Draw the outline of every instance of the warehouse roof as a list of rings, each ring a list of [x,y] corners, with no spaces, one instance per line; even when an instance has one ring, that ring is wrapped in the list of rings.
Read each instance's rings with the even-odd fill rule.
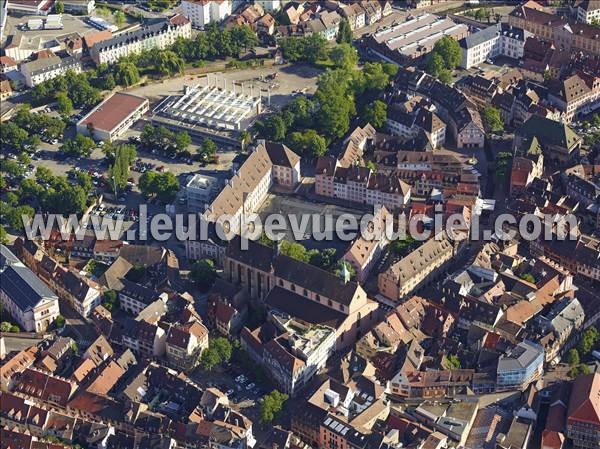
[[[149,100],[135,95],[118,92],[107,99],[95,108],[77,124],[80,125],[92,125],[95,130],[99,130],[109,132],[116,128],[130,115]]]

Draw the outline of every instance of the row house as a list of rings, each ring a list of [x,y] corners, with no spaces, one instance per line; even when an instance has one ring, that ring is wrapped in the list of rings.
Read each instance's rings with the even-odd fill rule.
[[[320,33],[327,41],[331,41],[335,40],[338,34],[339,28],[342,18],[336,11],[325,11],[320,14],[318,18],[314,19],[309,22],[309,27],[313,33]]]
[[[368,239],[361,235],[355,239],[341,259],[351,264],[355,271],[357,280],[362,283],[366,280],[373,267],[379,259],[383,251],[389,242],[384,231],[380,238]],[[376,211],[373,219],[373,223],[379,223],[383,224],[390,215],[386,208],[382,207]],[[385,226],[381,226],[382,231]],[[373,231],[376,225],[373,225]]]
[[[536,317],[536,325],[539,326],[539,330],[542,335],[550,334],[552,338],[545,338],[552,343],[544,347],[545,353],[545,361],[549,363],[554,363],[558,362],[560,357],[570,349],[574,343],[573,341],[569,342],[570,337],[581,330],[585,319],[585,313],[578,299],[575,298],[571,300],[566,299],[555,303],[547,314]]]
[[[391,134],[401,136],[409,139],[416,138],[420,132],[424,132],[433,149],[440,147],[445,143],[446,129],[446,125],[435,113],[433,108],[422,107],[418,107],[409,112],[409,111],[396,108],[389,108],[386,121],[387,127]]]
[[[181,15],[176,15],[168,19],[149,25],[143,26],[133,31],[129,31],[96,43],[90,50],[90,55],[96,65],[105,63],[110,64],[116,63],[120,58],[139,53],[146,50],[158,49],[162,50],[173,44],[177,38],[191,38],[191,22]]]
[[[152,289],[151,289],[124,278],[120,282],[124,285],[118,292],[120,303],[120,308],[136,316],[149,305],[155,301],[160,300],[166,303],[168,299],[168,293],[159,293]]]
[[[406,95],[409,99],[418,95],[431,101],[436,106],[436,112],[446,124],[450,134],[456,143],[457,148],[483,148],[485,140],[485,132],[480,115],[475,105],[457,88],[441,82],[420,70],[400,68],[396,77],[394,85],[398,93]]]
[[[564,121],[570,122],[575,118],[591,113],[600,107],[600,76],[582,74],[574,74],[563,80],[554,83],[555,87],[550,89],[548,95],[548,102],[559,110]]]
[[[398,372],[395,377],[391,380],[391,393],[395,396],[402,398],[421,398],[426,399],[450,397],[461,394],[468,394],[468,391],[473,389],[475,374],[475,370],[465,369],[440,371],[438,370]]]
[[[380,294],[394,302],[398,302],[429,282],[434,278],[441,276],[449,262],[455,255],[454,245],[447,238],[444,233],[426,241],[419,247],[398,261],[393,263],[378,276],[378,290]]]
[[[547,41],[553,42],[557,47],[567,51],[579,51],[590,54],[596,55],[600,55],[600,34],[597,28],[591,25],[573,21],[545,12],[541,6],[534,2],[530,1],[523,5],[518,6],[509,14],[508,19],[509,25],[523,29]]]
[[[136,355],[145,358],[155,359],[164,356],[166,349],[167,332],[159,325],[150,323],[143,320],[130,320],[123,329],[122,338],[122,344]]]
[[[208,348],[209,341],[208,334],[208,329],[199,322],[193,322],[182,325],[176,325],[171,327],[167,333],[166,344],[166,355],[169,365],[181,371],[191,371],[198,365],[202,352]]]
[[[31,266],[32,270],[37,273],[44,282],[63,299],[67,300],[78,313],[85,317],[89,316],[92,310],[100,304],[102,288],[95,282],[61,265],[49,256],[44,254],[40,261]]]
[[[373,172],[369,168],[354,166],[346,168],[340,166],[339,162],[332,156],[323,156],[317,162],[315,180],[315,191],[319,195],[341,199],[362,204],[385,206],[390,211],[401,209],[409,202],[412,188],[396,175],[389,176],[380,172]]]
[[[25,80],[25,84],[30,88],[38,85],[44,82],[65,74],[69,71],[77,73],[81,73],[84,68],[80,59],[74,56],[69,56],[64,58],[54,55],[47,58],[39,57],[33,61],[21,64],[20,70]]]
[[[351,30],[359,29],[365,26],[366,20],[366,13],[363,7],[357,2],[342,6],[340,9],[341,14],[349,23]]]
[[[571,8],[572,10],[575,9],[576,17],[579,22],[590,24],[596,23],[600,21],[600,3],[596,0],[577,0]]]

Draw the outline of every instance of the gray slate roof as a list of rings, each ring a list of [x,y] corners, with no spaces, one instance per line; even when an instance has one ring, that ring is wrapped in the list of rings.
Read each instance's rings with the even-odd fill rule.
[[[48,299],[58,299],[57,295],[51,290],[4,245],[0,245],[0,275],[2,280],[0,283],[0,288],[23,312],[33,308],[41,302]]]

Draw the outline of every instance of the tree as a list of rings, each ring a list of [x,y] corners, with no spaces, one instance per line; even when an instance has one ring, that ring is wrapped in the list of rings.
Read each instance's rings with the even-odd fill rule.
[[[207,371],[211,370],[216,366],[224,362],[228,362],[231,358],[233,353],[233,348],[229,340],[223,337],[220,337],[210,341],[209,346],[202,354],[200,359],[200,363],[203,369]]]
[[[340,23],[337,37],[336,38],[337,43],[340,44],[342,43],[351,44],[353,37],[352,31],[349,23],[347,19],[343,19]]]
[[[370,123],[374,127],[380,129],[385,125],[387,118],[387,104],[380,100],[376,100],[368,105],[367,105],[363,113],[363,124]]]
[[[63,14],[64,12],[64,3],[60,0],[55,3],[54,8],[56,14]]]
[[[174,52],[170,50],[159,51],[156,56],[155,65],[156,69],[160,74],[165,75],[170,75],[182,73],[185,67],[185,63],[183,59],[179,55]]]
[[[356,109],[353,92],[349,87],[352,73],[346,70],[337,69],[328,71],[321,75],[318,80],[318,88],[315,94],[316,100],[320,107],[316,115],[316,121],[319,125],[319,130],[332,139],[340,138],[349,130],[350,124],[350,118],[356,114]]]
[[[520,276],[521,278],[522,279],[533,284],[536,284],[536,280],[534,276],[533,275],[529,273],[526,273]]]
[[[453,70],[460,64],[461,60],[461,51],[460,46],[457,41],[448,36],[444,36],[439,40],[435,43],[433,51],[441,56],[444,62],[445,68]]]
[[[174,199],[180,187],[177,179],[173,173],[168,172],[164,173],[150,172],[146,172],[139,178],[139,185],[140,189],[145,196],[155,195],[162,203],[168,203]]]
[[[0,243],[3,244],[7,244],[9,240],[8,238],[8,234],[4,226],[0,225]]]
[[[431,52],[428,56],[426,60],[426,72],[433,76],[437,76],[440,71],[445,68],[445,64],[443,58],[439,53],[435,52]]]
[[[200,360],[200,365],[204,371],[211,371],[215,366],[219,365],[220,361],[219,354],[213,348],[209,347],[202,352]]]
[[[330,54],[330,58],[335,66],[335,67],[344,69],[349,70],[357,66],[358,60],[358,54],[356,50],[350,44],[344,43],[336,46],[331,50]]]
[[[242,47],[246,52],[250,48],[252,48],[258,45],[258,38],[256,34],[249,25],[242,25],[231,28],[231,39],[233,43],[233,46],[237,48],[237,53]]]
[[[504,130],[504,125],[501,114],[499,109],[492,106],[488,106],[483,109],[482,116],[483,124],[485,129],[488,134],[493,133],[495,134],[500,133]]]
[[[61,328],[65,326],[66,322],[64,316],[60,315],[58,315],[55,320],[54,322],[57,328]]]
[[[6,321],[0,323],[0,332],[10,332],[12,326],[10,322],[6,322]]]
[[[314,33],[305,38],[304,44],[304,57],[307,62],[313,63],[313,64],[319,60],[325,59],[327,55],[327,42],[325,38],[319,33]]]
[[[126,17],[124,13],[122,11],[118,10],[113,13],[113,22],[120,28],[124,25],[126,21]]]
[[[202,290],[207,291],[213,284],[216,278],[216,272],[213,261],[209,259],[204,259],[195,262],[192,266],[190,273],[190,278],[198,288]]]
[[[24,228],[24,219],[27,220],[27,217],[31,219],[35,215],[35,210],[31,206],[27,205],[22,205],[13,208],[9,208],[4,218],[11,229],[18,231],[22,231]]]
[[[580,361],[578,350],[574,348],[570,350],[569,351],[567,355],[567,363],[572,367],[579,365]]]
[[[306,249],[302,244],[295,242],[290,242],[286,240],[283,240],[280,245],[280,253],[297,260],[308,263],[310,259]]]
[[[268,394],[263,397],[260,409],[260,419],[261,423],[265,424],[269,424],[276,420],[283,408],[283,407],[289,396],[287,394],[279,392],[278,390],[274,390]]]
[[[231,361],[230,360],[232,356],[233,350],[232,346],[228,339],[223,337],[218,337],[211,342],[211,345],[217,353],[219,355],[220,363]]]
[[[545,70],[543,73],[543,77],[544,81],[548,82],[549,81],[552,79],[552,72],[551,74],[550,70]]]
[[[301,132],[298,131],[291,133],[287,141],[290,148],[297,153],[309,158],[317,158],[325,154],[327,150],[327,143],[324,137],[320,136],[315,130],[311,129]]]
[[[328,248],[321,251],[318,251],[311,255],[310,260],[309,259],[310,264],[316,266],[325,270],[330,270],[334,265],[335,261],[336,249],[334,248]]]
[[[178,152],[182,152],[186,150],[191,145],[192,141],[191,137],[189,135],[186,131],[183,131],[175,133],[175,143],[176,149]]]
[[[203,159],[208,159],[212,157],[216,154],[217,150],[217,146],[212,139],[211,139],[207,137],[205,138],[204,138],[202,143],[199,149],[198,150],[200,154]]]
[[[592,371],[591,370],[588,365],[584,364],[583,364],[579,366],[581,375],[584,375],[591,374]]]
[[[117,292],[113,290],[109,290],[104,293],[103,297],[104,301],[103,300],[103,305],[108,311],[112,312],[120,308],[120,302],[119,297]]]
[[[56,96],[57,108],[58,112],[64,115],[68,115],[72,112],[73,108],[73,104],[68,95],[64,92],[59,92]]]
[[[349,263],[350,262],[344,260],[340,260],[336,266],[334,272],[337,277],[342,278],[343,276],[343,272],[345,271],[350,274],[349,275],[349,280],[355,279],[356,275],[356,271],[353,265]]]
[[[461,367],[461,363],[459,359],[456,355],[452,354],[451,354],[447,356],[447,360],[448,366],[451,369],[460,369]]]
[[[593,348],[599,337],[598,330],[593,326],[586,329],[583,333],[577,347],[579,354],[585,355],[589,353]]]
[[[398,239],[390,242],[390,250],[397,255],[403,255],[410,249],[415,245],[416,241],[410,234],[406,234],[406,236],[402,239]]]
[[[95,142],[89,137],[83,135],[78,132],[75,137],[72,139],[65,140],[63,144],[60,148],[60,151],[66,154],[74,156],[82,156],[89,157],[92,151],[95,146]]]
[[[244,151],[246,145],[250,142],[252,137],[249,131],[245,130],[241,131],[238,137],[238,139],[240,142],[242,151]]]
[[[270,114],[267,118],[263,120],[259,120],[255,123],[255,127],[259,134],[263,137],[268,140],[277,141],[281,141],[285,138],[286,132],[286,126],[280,114]]]
[[[137,67],[134,63],[124,61],[116,64],[115,68],[114,77],[116,82],[121,85],[126,87],[131,86],[139,82],[140,78],[139,72]]]

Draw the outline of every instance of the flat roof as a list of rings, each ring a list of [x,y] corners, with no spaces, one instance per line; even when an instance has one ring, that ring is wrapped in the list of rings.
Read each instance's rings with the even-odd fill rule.
[[[92,124],[95,130],[110,132],[117,127],[130,115],[148,101],[146,98],[126,93],[118,92],[105,100],[97,106],[86,116],[78,123],[78,126]]]

